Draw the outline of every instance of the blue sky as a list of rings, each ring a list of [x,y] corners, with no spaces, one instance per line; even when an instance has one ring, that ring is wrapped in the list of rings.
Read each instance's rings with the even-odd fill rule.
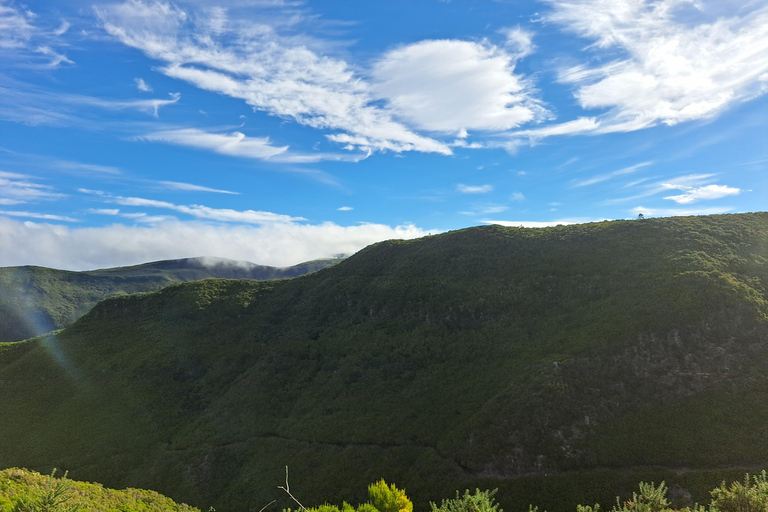
[[[0,0],[0,266],[32,264],[79,270],[182,257],[215,256],[280,266],[357,250],[380,239],[403,238],[491,223],[530,227],[628,218],[765,211],[768,197],[768,7],[764,0],[618,0],[315,2],[272,1],[88,2]]]

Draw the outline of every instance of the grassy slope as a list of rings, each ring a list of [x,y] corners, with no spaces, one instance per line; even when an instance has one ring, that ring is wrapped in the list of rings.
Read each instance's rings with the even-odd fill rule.
[[[55,510],[70,510],[97,511],[144,512],[199,512],[199,510],[184,504],[178,504],[166,497],[155,492],[141,489],[131,489],[117,490],[105,488],[100,484],[76,481],[48,476],[22,469],[13,468],[0,471],[0,512],[11,512],[15,503],[20,500],[29,499],[36,505],[42,497],[61,489],[61,495],[57,500],[62,506]],[[42,507],[38,510],[47,510]]]
[[[448,496],[461,487],[500,487],[499,500],[510,512],[536,502],[551,511],[572,509],[577,502],[608,501],[640,480],[663,479],[692,491],[712,489],[726,474],[768,463],[768,450],[760,435],[768,426],[767,354],[768,214],[753,214],[602,223],[537,230],[485,226],[411,241],[377,243],[331,269],[288,281],[260,282],[209,280],[106,301],[58,336],[0,347],[0,466],[22,465],[46,471],[53,465],[69,469],[74,477],[152,488],[196,505],[226,510],[259,507],[273,499],[285,465],[291,466],[292,486],[308,501],[362,501],[359,490],[381,477],[405,487],[418,504]]]
[[[338,263],[339,260],[317,260],[285,268],[278,268],[224,260],[217,260],[206,265],[203,259],[191,258],[182,260],[169,260],[133,266],[82,272],[75,272],[32,266],[0,268],[0,342],[15,341],[43,334],[69,325],[86,313],[99,301],[118,295],[154,291],[172,284],[208,278],[255,279],[259,280],[295,277]]]

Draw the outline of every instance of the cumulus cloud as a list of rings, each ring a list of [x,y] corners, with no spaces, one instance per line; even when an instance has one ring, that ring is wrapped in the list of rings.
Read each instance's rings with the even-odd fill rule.
[[[466,194],[482,194],[491,192],[493,190],[493,186],[489,184],[474,186],[462,184],[458,184],[456,188],[458,192]]]
[[[395,49],[385,54],[375,65],[372,72],[376,90],[400,116],[421,129],[442,132],[454,132],[465,138],[468,130],[507,130],[529,122],[546,118],[549,114],[533,96],[530,85],[520,76],[514,74],[515,58],[504,50],[490,44],[455,40],[430,40],[416,43]]]
[[[582,64],[560,70],[560,81],[577,86],[575,96],[582,108],[607,110],[598,118],[599,126],[584,125],[584,132],[603,133],[636,130],[662,123],[669,125],[713,116],[731,106],[766,92],[761,86],[760,76],[768,71],[768,40],[765,29],[768,24],[768,6],[758,3],[744,5],[740,10],[734,1],[729,10],[732,15],[713,18],[704,5],[690,0],[651,1],[647,0],[546,0],[554,8],[545,18],[594,43],[588,50],[602,57],[622,54],[598,66]]]
[[[151,261],[199,256],[207,256],[249,261],[264,265],[285,266],[342,253],[351,254],[372,243],[388,239],[409,239],[424,236],[431,233],[412,225],[390,226],[379,224],[363,224],[352,226],[341,226],[334,223],[311,224],[285,223],[258,226],[219,226],[192,222],[188,223],[170,221],[148,226],[135,226],[115,225],[92,228],[66,226],[28,221],[24,222],[0,216],[0,266],[30,264],[74,270],[82,270],[136,264]]]
[[[346,144],[364,150],[422,151],[451,154],[450,148],[441,142],[419,135],[393,119],[389,112],[371,104],[373,100],[369,86],[342,60],[319,55],[305,46],[280,37],[273,27],[263,24],[237,25],[228,23],[225,11],[217,13],[218,21],[212,24],[210,16],[195,16],[166,3],[132,0],[121,4],[98,7],[96,11],[106,32],[124,44],[142,51],[150,57],[165,64],[157,69],[168,76],[189,82],[197,87],[243,100],[255,109],[295,121],[306,126],[340,132],[331,135],[350,137]]]

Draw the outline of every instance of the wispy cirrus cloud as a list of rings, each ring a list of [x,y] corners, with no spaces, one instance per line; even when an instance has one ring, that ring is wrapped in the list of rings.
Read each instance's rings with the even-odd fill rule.
[[[54,187],[35,182],[35,177],[23,174],[0,171],[0,204],[8,205],[39,201],[44,200],[56,200],[65,197],[65,195],[55,191]]]
[[[648,161],[649,162],[644,162],[623,168],[610,173],[597,175],[586,179],[575,182],[571,187],[584,187],[607,181],[617,176],[631,174],[637,171],[638,169],[652,165],[654,162]]]
[[[0,215],[15,217],[20,217],[37,219],[46,220],[52,220],[66,222],[78,222],[78,220],[72,217],[50,214],[45,214],[36,212],[20,211],[14,211],[0,210]]]
[[[622,54],[599,66],[581,64],[560,70],[560,81],[577,87],[575,97],[583,109],[607,109],[606,113],[598,116],[598,126],[584,126],[584,132],[605,133],[637,130],[661,123],[669,125],[713,116],[733,105],[767,92],[764,75],[768,70],[768,37],[764,29],[768,24],[768,6],[757,3],[732,4],[729,16],[716,17],[710,14],[706,4],[685,0],[650,1],[646,0],[546,0],[553,8],[544,18],[594,43],[587,50],[598,55]]]
[[[159,131],[136,137],[136,139],[154,142],[160,142],[211,151],[231,156],[283,163],[310,163],[329,160],[334,161],[360,161],[369,155],[356,155],[325,153],[296,153],[289,151],[289,146],[274,146],[268,137],[250,137],[238,131],[227,133],[215,133],[195,128],[179,128]]]
[[[163,186],[174,190],[200,192],[208,192],[224,194],[238,195],[241,193],[232,191],[217,189],[188,183],[169,181],[159,181],[158,183]]]
[[[629,196],[606,200],[600,204],[605,205],[613,205],[666,193],[672,190],[684,191],[684,193],[673,196],[664,197],[664,199],[675,201],[679,204],[688,204],[699,201],[716,199],[741,193],[741,189],[724,185],[714,184],[718,179],[716,174],[710,173],[696,173],[659,180],[638,180],[632,183],[640,192]]]
[[[213,221],[254,224],[287,223],[307,220],[303,218],[263,211],[212,208],[202,205],[179,205],[166,201],[135,197],[128,197],[116,196],[99,190],[78,189],[82,193],[96,196],[105,202],[124,206],[143,207],[163,209],[167,209],[188,215],[198,219],[213,220]]]
[[[0,55],[4,60],[4,64],[8,66],[17,66],[29,68],[56,68],[63,63],[74,64],[67,56],[53,48],[62,44],[60,37],[69,29],[69,24],[65,19],[57,29],[50,27],[40,27],[35,24],[36,14],[23,5],[17,5],[13,2],[4,2],[0,3]]]
[[[12,7],[4,3],[0,5],[0,48],[17,48],[25,46],[31,38],[35,30],[32,21],[34,17],[30,12]]]
[[[218,21],[212,25],[210,17],[196,16],[171,5],[158,2],[141,2],[134,0],[115,5],[97,7],[96,12],[105,31],[127,46],[139,49],[150,57],[164,63],[157,69],[168,76],[189,82],[197,87],[243,100],[255,109],[286,118],[317,129],[340,131],[329,135],[330,140],[364,150],[422,151],[451,154],[450,148],[441,142],[418,134],[396,121],[391,113],[371,104],[373,98],[369,85],[342,60],[319,55],[306,46],[279,36],[273,26],[255,23],[245,25],[228,22],[224,10],[217,13]]]
[[[151,99],[108,99],[85,95],[55,92],[0,75],[0,95],[3,99],[0,103],[0,118],[29,125],[65,125],[77,123],[90,123],[94,121],[84,119],[84,112],[89,108],[117,111],[135,110],[157,117],[161,108],[177,103],[181,96],[177,93],[170,93],[170,99],[155,98]]]

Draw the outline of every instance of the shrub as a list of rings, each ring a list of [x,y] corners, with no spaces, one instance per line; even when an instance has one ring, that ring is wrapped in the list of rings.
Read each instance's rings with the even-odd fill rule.
[[[383,479],[367,487],[371,505],[381,512],[413,512],[413,504],[405,494],[404,490],[397,489],[394,484],[388,486]]]
[[[474,494],[470,494],[468,488],[462,497],[457,490],[455,499],[443,500],[439,507],[434,503],[430,503],[432,512],[503,512],[495,502],[493,497],[496,493],[498,489],[481,491],[477,488]]]
[[[71,482],[66,479],[67,475],[66,472],[63,477],[57,481],[54,477],[57,469],[54,469],[42,488],[31,488],[19,496],[13,505],[12,512],[76,512],[80,507],[76,505],[67,504],[73,497],[70,487]]]
[[[651,484],[642,482],[639,484],[640,494],[633,492],[633,498],[621,505],[617,497],[617,505],[613,508],[613,512],[659,512],[669,509],[670,504],[666,498],[667,489],[665,482],[661,482],[657,488],[652,482]]]
[[[720,512],[765,512],[768,508],[768,481],[766,477],[766,472],[764,469],[760,475],[756,475],[750,478],[749,474],[745,475],[743,483],[738,481],[734,482],[728,487],[724,482],[717,488],[711,491],[712,498],[711,507]]]

